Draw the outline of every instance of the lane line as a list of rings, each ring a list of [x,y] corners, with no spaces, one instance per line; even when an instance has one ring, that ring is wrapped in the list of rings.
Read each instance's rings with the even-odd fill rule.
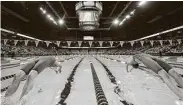
[[[92,63],[93,62],[90,62],[91,70],[92,72],[94,85],[95,89],[96,97],[98,105],[109,105],[104,93],[104,92],[101,85],[97,75],[94,67]],[[100,89],[97,89],[98,88]]]
[[[69,76],[67,80],[69,81],[65,84],[65,87],[62,91],[60,97],[61,98],[60,101],[55,105],[61,105],[59,104],[63,105],[66,104],[65,101],[69,95],[71,90],[72,85],[70,84],[74,81],[74,77],[77,69],[80,64],[84,58],[82,58],[75,66],[73,69],[73,70]]]

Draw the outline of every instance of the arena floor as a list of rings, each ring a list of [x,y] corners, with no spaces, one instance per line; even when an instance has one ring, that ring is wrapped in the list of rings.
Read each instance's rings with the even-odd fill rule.
[[[134,69],[129,73],[126,72],[126,64],[122,63],[130,60],[131,56],[118,56],[116,55],[112,56],[77,56],[77,57],[65,60],[63,59],[69,58],[68,56],[63,57],[59,56],[57,58],[64,60],[61,74],[56,74],[52,69],[56,68],[48,68],[44,71],[36,78],[34,86],[30,93],[26,96],[21,105],[62,105],[58,102],[61,100],[61,94],[63,91],[68,80],[67,79],[70,75],[74,68],[83,57],[85,58],[81,62],[76,69],[75,75],[73,77],[73,81],[71,84],[71,89],[69,94],[66,98],[64,102],[68,105],[98,105],[98,96],[96,99],[96,91],[94,83],[90,61],[92,63],[98,78],[103,91],[107,101],[109,105],[126,105],[121,101],[125,100],[133,105],[182,105],[179,100],[179,99],[163,82],[160,77],[146,68],[142,69]],[[163,57],[163,59],[174,66],[177,71],[181,74],[183,74],[183,57]],[[1,77],[5,77],[5,76],[14,74],[19,71],[20,66],[14,66],[16,67],[5,68],[1,70]],[[22,81],[20,86],[18,90],[14,95],[12,99],[15,103],[19,98],[25,81]],[[35,57],[31,58],[16,58],[16,60],[10,59],[9,58],[10,62],[20,62],[20,65],[22,65]],[[1,80],[1,89],[5,88],[10,85],[13,78],[10,78],[5,80]],[[117,84],[113,83],[110,79],[111,79],[103,65],[107,67],[109,71],[115,78]],[[119,87],[121,91],[115,92],[117,87]],[[3,90],[2,96],[5,92]]]

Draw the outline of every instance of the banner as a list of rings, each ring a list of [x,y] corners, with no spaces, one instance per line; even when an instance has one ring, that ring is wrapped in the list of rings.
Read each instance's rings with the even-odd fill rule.
[[[36,47],[37,47],[39,43],[39,41],[37,40],[35,41]]]
[[[121,48],[122,46],[123,48],[124,41],[120,41]]]
[[[144,43],[144,41],[140,41],[141,46],[143,47]]]
[[[103,41],[99,41],[100,48],[101,46],[102,48]]]
[[[172,44],[173,46],[172,41],[173,40],[168,40],[171,46]]]
[[[51,42],[49,41],[45,41],[46,43],[47,48]]]
[[[59,48],[60,44],[60,41],[56,41],[56,44]]]
[[[25,46],[27,46],[29,41],[30,40],[24,40]]]
[[[70,47],[71,43],[71,41],[67,41],[68,46]]]
[[[94,41],[89,41],[90,48],[92,46],[92,42]]]
[[[130,41],[131,46],[133,47],[134,43],[134,41]]]
[[[6,45],[8,41],[8,39],[4,39],[4,45]]]
[[[160,45],[163,46],[163,40],[159,40]]]
[[[113,45],[113,41],[109,41],[111,48]]]
[[[16,46],[19,40],[14,40],[14,45]]]
[[[152,45],[153,47],[154,41],[155,40],[150,40],[151,47]]]
[[[174,44],[173,41],[175,40],[141,40],[140,43],[143,48],[145,42],[150,41],[151,46],[155,45],[154,44],[154,42],[159,42],[161,46],[163,46],[163,42],[166,43],[164,42],[169,42],[171,46],[172,45]],[[24,42],[24,45],[27,46],[30,41],[34,41],[36,46],[37,47],[39,43],[39,40],[12,40],[15,46],[16,46],[18,42]],[[2,40],[4,45],[6,45],[9,40],[10,39],[4,39]],[[136,42],[134,41],[126,41],[129,42],[132,47],[133,47]],[[54,40],[54,44],[56,44],[59,48],[61,41],[57,41],[55,42]],[[124,41],[118,41],[121,43],[118,43],[122,46],[120,47],[123,47],[124,43],[127,43]],[[49,41],[42,41],[45,42],[47,47],[48,47],[50,43],[53,43]],[[114,42],[115,41],[107,41],[105,42],[109,42],[111,47],[113,46]],[[178,43],[179,44],[183,43],[182,42],[182,39],[176,39]],[[71,46],[72,41],[66,41],[69,47]],[[92,45],[94,41],[88,41],[90,47],[92,47]],[[98,41],[100,46],[101,48],[102,46],[104,41]],[[83,41],[77,41],[79,46],[80,48]]]
[[[177,39],[179,45],[180,43],[181,45],[181,39]]]
[[[81,46],[82,42],[83,41],[78,41],[79,48]]]

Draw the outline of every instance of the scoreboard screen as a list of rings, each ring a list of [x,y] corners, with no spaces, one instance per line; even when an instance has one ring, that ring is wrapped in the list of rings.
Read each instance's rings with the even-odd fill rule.
[[[83,36],[83,40],[94,40],[94,37],[92,36]]]

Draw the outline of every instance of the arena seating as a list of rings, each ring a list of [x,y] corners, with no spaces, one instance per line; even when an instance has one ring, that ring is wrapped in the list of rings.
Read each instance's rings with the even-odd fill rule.
[[[182,54],[183,52],[183,46],[182,44],[180,45],[175,45],[153,46],[143,46],[145,47],[137,46],[133,47],[129,48],[130,47],[125,48],[125,47],[118,48],[114,48],[98,49],[66,49],[58,48],[56,51],[56,49],[52,47],[53,48],[46,48],[39,46],[40,47],[30,46],[19,45],[21,46],[3,45],[1,47],[1,56],[4,57],[10,57],[17,56],[15,57],[22,56],[39,56],[56,55],[88,55],[86,54],[92,55],[96,54],[101,55],[101,54],[110,55],[128,55],[140,53],[157,54],[159,53],[160,49],[164,52],[162,53],[173,53]]]

